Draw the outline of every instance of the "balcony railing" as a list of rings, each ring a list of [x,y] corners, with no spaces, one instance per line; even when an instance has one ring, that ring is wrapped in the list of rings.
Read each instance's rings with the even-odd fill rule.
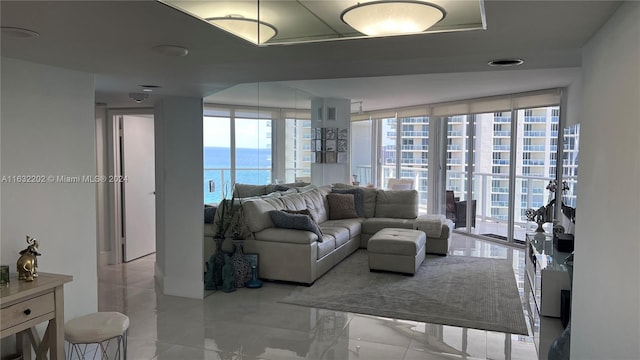
[[[525,129],[524,134],[524,136],[533,137],[546,137],[546,131],[526,131]]]
[[[545,116],[525,116],[524,118],[524,122],[527,123],[546,123],[547,121],[547,117]]]
[[[545,150],[545,145],[523,145],[523,150],[525,151],[534,152],[532,151],[540,152],[544,152]]]
[[[529,159],[523,159],[522,161],[523,165],[536,166],[542,166],[546,164],[545,160]]]
[[[473,199],[477,200],[476,211],[477,219],[481,221],[495,222],[502,224],[506,227],[506,217],[497,214],[498,209],[510,208],[508,201],[498,200],[492,200],[492,195],[501,195],[508,194],[508,187],[498,186],[491,186],[496,181],[502,182],[516,181],[516,191],[514,208],[515,224],[519,226],[526,226],[528,222],[524,216],[524,211],[528,208],[537,208],[547,203],[549,198],[549,191],[545,189],[551,178],[547,177],[517,176],[511,181],[507,175],[500,175],[485,173],[475,173],[473,179],[472,187],[474,190]],[[454,195],[462,200],[467,200],[467,195],[465,192],[465,181],[461,179],[467,173],[452,171],[448,171],[446,178],[447,190],[454,190]],[[571,189],[575,186],[575,180],[569,180]],[[566,197],[565,204],[570,199]]]
[[[407,137],[428,137],[429,135],[429,131],[402,131],[402,136]]]
[[[428,150],[428,145],[403,145],[402,144],[401,149],[404,150],[424,151],[426,151]]]

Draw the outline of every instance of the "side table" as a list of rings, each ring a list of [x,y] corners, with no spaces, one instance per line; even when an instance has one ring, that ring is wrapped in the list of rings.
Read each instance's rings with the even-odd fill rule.
[[[18,351],[22,353],[23,359],[27,360],[31,359],[31,346],[35,351],[36,359],[46,359],[48,350],[50,360],[61,360],[65,358],[64,351],[64,308],[63,285],[68,282],[72,281],[72,276],[44,273],[39,273],[38,278],[31,282],[22,281],[17,279],[17,275],[12,276],[9,285],[0,289],[0,339],[15,333]],[[35,326],[48,320],[48,325],[41,341]]]

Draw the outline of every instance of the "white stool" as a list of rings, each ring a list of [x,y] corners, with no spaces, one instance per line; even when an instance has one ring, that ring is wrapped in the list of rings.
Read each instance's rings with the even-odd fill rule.
[[[125,315],[118,312],[98,312],[78,317],[69,321],[65,325],[65,339],[70,345],[67,359],[73,359],[75,353],[78,359],[83,359],[92,353],[87,354],[89,344],[97,344],[97,348],[91,359],[108,359],[108,351],[115,347],[115,359],[127,358],[127,334],[129,326],[129,318]]]

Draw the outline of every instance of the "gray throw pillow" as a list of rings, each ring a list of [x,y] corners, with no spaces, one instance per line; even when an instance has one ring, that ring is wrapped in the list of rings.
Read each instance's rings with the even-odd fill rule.
[[[281,211],[283,211],[290,214],[297,214],[308,215],[313,221],[317,223],[310,211],[308,209],[298,210],[289,210],[285,209]]]
[[[365,217],[364,204],[364,193],[363,189],[359,188],[354,188],[352,189],[332,189],[332,193],[345,194],[350,194],[354,195],[355,209],[358,217]]]
[[[317,224],[312,219],[310,216],[303,214],[293,214],[278,210],[271,210],[269,214],[274,225],[279,228],[302,230],[310,231],[314,233],[318,236],[318,242],[322,242],[323,236],[321,231]]]
[[[358,215],[356,211],[355,206],[354,195],[350,194],[343,194],[331,193],[327,195],[327,200],[329,207],[329,220],[335,220],[353,218],[358,218]]]

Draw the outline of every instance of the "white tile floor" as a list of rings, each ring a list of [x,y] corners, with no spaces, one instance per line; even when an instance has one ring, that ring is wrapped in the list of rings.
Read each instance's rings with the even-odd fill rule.
[[[533,337],[383,318],[283,304],[277,302],[295,288],[295,285],[268,282],[260,289],[239,289],[232,293],[216,292],[202,300],[162,295],[155,289],[153,276],[155,257],[152,255],[123,265],[112,265],[101,268],[99,272],[99,311],[117,311],[127,314],[131,320],[128,348],[128,359],[263,359],[278,360],[301,359],[319,360],[364,359],[368,360],[481,359],[537,359]],[[457,255],[502,258],[512,260],[518,285],[522,296],[524,279],[524,254],[522,250],[454,234],[450,253]]]

